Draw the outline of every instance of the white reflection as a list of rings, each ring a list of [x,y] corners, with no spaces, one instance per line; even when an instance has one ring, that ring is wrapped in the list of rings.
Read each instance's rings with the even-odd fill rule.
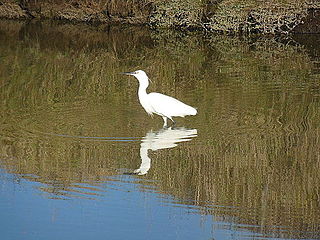
[[[147,173],[151,166],[151,160],[148,155],[148,150],[155,151],[161,149],[172,148],[178,145],[179,142],[191,141],[193,137],[197,137],[197,129],[174,128],[170,127],[168,128],[162,129],[157,132],[151,132],[153,131],[148,132],[146,136],[142,140],[140,147],[140,151],[141,163],[140,167],[133,172],[139,175],[143,175]]]

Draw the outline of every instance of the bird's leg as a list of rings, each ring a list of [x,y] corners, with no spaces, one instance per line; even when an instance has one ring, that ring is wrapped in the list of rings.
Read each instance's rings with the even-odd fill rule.
[[[162,117],[164,121],[163,128],[167,127],[167,120],[168,118],[164,116],[162,116]]]
[[[173,122],[173,126],[175,126],[176,122],[171,118],[169,119]]]

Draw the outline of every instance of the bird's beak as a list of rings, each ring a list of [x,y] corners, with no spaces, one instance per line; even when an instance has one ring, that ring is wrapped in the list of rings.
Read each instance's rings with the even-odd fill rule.
[[[134,75],[136,73],[134,72],[124,72],[121,74],[128,75]]]

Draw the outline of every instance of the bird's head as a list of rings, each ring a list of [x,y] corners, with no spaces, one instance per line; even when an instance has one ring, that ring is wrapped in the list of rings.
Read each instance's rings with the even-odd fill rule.
[[[127,75],[131,75],[137,77],[142,76],[146,76],[146,73],[142,70],[137,70],[133,72],[123,72],[123,74]]]
[[[148,85],[149,83],[149,79],[145,72],[142,70],[136,70],[138,71],[130,72],[124,72],[123,74],[127,75],[131,75],[135,77],[139,82],[140,84],[144,84]]]

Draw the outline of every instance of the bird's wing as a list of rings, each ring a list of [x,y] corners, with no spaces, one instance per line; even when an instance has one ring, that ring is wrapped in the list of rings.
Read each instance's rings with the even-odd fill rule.
[[[178,116],[185,117],[183,116],[190,115],[194,115],[198,112],[194,108],[172,97],[159,93],[149,93],[148,96],[149,103],[157,114],[169,117]]]

